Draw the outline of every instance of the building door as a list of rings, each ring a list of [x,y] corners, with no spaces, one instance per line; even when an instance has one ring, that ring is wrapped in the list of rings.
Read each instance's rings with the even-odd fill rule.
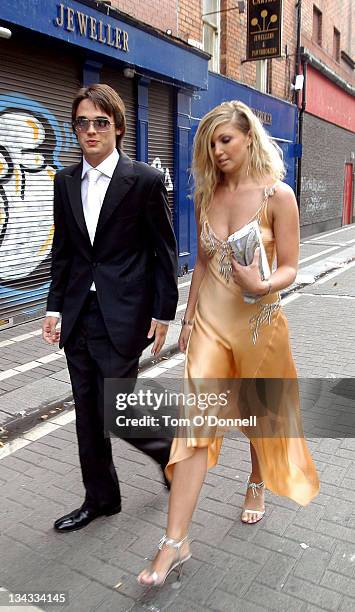
[[[80,86],[81,72],[81,61],[75,59],[75,55],[67,53],[63,46],[52,48],[42,39],[42,43],[27,38],[20,43],[16,40],[0,40],[0,265],[0,320],[5,324],[11,324],[42,316],[46,301],[50,276],[50,257],[54,227],[53,222],[53,182],[56,171],[79,160],[80,152],[71,128],[71,110],[72,100]]]
[[[350,224],[352,222],[353,212],[352,208],[353,208],[353,163],[345,163],[344,180],[343,206],[342,225]]]

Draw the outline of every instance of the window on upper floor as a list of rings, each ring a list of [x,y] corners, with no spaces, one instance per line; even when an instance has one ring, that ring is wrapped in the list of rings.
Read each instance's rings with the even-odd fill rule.
[[[263,59],[255,62],[256,68],[256,88],[260,90],[261,92],[265,93],[269,93],[269,65],[267,59]]]
[[[338,62],[340,62],[340,32],[335,28],[334,27],[333,34],[333,55],[334,59]]]
[[[317,43],[318,45],[322,45],[322,13],[314,4],[313,7],[313,24],[312,37],[313,41]]]
[[[211,54],[211,58],[209,62],[209,70],[216,72],[219,72],[220,68],[220,0],[203,0],[203,12],[202,16],[203,24],[203,47],[205,51]]]

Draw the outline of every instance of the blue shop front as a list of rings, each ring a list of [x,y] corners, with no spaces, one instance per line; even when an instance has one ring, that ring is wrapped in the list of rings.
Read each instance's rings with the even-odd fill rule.
[[[288,180],[292,185],[294,180],[292,146],[294,140],[296,111],[291,105],[208,72],[208,56],[201,51],[92,0],[58,2],[54,0],[2,0],[0,10],[0,26],[11,29],[11,40],[0,38],[0,329],[43,314],[49,282],[53,223],[52,199],[54,174],[57,170],[78,160],[80,153],[71,128],[71,102],[80,86],[96,82],[108,83],[117,90],[125,102],[127,118],[127,131],[123,148],[132,157],[155,166],[163,172],[179,249],[179,268],[181,274],[193,268],[196,252],[196,244],[189,172],[193,137],[199,120],[206,111],[223,100],[239,98],[250,104],[260,115],[272,135],[282,145],[289,168]]]
[[[296,172],[295,162],[297,154],[297,110],[296,106],[273,96],[263,93],[249,86],[244,85],[216,73],[209,73],[207,91],[199,90],[193,95],[191,109],[189,139],[189,153],[192,153],[193,139],[200,120],[210,109],[226,100],[240,100],[252,108],[262,122],[265,128],[275,142],[281,149],[287,172],[285,181],[295,190]],[[197,248],[194,213],[192,206],[189,202],[184,209],[180,208],[179,221],[179,240],[180,252],[184,250],[190,254],[186,257],[185,266],[192,269],[196,255]]]

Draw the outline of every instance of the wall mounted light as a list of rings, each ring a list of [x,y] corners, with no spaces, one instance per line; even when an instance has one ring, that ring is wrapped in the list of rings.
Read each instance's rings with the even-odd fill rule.
[[[9,39],[10,39],[12,35],[12,31],[9,29],[4,27],[0,27],[0,38]]]
[[[123,73],[126,78],[130,79],[134,78],[135,74],[135,69],[131,67],[126,67],[125,69],[124,67]]]

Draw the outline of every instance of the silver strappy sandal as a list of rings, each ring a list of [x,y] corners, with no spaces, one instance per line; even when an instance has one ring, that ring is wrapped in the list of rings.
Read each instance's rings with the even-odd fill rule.
[[[153,579],[153,581],[149,583],[144,582],[140,579],[141,573],[137,578],[138,583],[145,587],[152,586],[157,587],[162,586],[165,582],[167,578],[174,569],[178,567],[178,580],[181,581],[182,571],[182,566],[187,560],[191,558],[191,553],[182,558],[180,549],[183,544],[187,541],[188,535],[179,541],[173,539],[164,534],[160,541],[158,547],[161,551],[165,545],[172,548],[176,550],[176,556],[175,558],[166,572],[163,576],[159,576],[159,574],[154,570],[146,576]]]
[[[258,496],[259,494],[259,490],[263,489],[265,487],[264,480],[259,483],[250,482],[250,478],[248,476],[247,485],[247,489],[252,489],[252,493],[254,498]],[[261,511],[248,509],[247,508],[243,508],[242,513],[250,514],[254,514],[258,515],[258,516],[257,520],[251,523],[242,519],[240,521],[246,524],[255,524],[260,521],[263,517],[265,513],[265,510]]]

